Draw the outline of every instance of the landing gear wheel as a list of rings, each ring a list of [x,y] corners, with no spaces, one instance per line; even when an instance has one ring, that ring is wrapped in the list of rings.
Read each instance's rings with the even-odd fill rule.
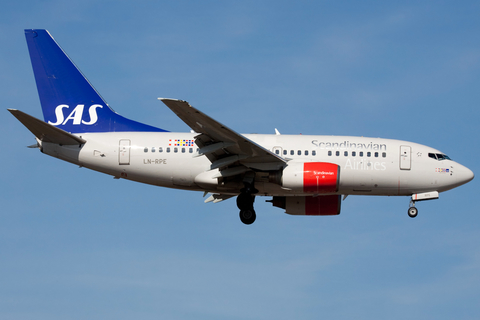
[[[259,192],[253,186],[254,176],[254,172],[249,172],[251,173],[250,178],[251,182],[246,182],[246,176],[244,179],[244,183],[245,187],[240,190],[241,192],[237,198],[237,205],[240,210],[239,216],[241,221],[245,224],[248,225],[252,224],[256,218],[256,214],[254,208],[255,195],[253,194]]]
[[[418,215],[418,209],[415,207],[411,207],[408,209],[408,213],[409,217],[414,218]]]
[[[253,209],[254,196],[252,194],[246,193],[241,193],[237,198],[237,207],[241,210]]]
[[[244,210],[241,210],[239,215],[240,217],[240,219],[244,224],[249,225],[253,223],[256,219],[256,214],[254,210],[252,209],[248,209]]]

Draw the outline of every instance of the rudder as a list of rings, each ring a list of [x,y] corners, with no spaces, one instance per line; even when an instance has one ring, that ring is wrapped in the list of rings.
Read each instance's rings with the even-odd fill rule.
[[[45,122],[72,133],[95,132],[115,132],[128,131],[161,132],[165,130],[137,122],[126,118],[114,112],[52,37],[47,30],[39,29],[26,29],[25,34],[43,113]]]

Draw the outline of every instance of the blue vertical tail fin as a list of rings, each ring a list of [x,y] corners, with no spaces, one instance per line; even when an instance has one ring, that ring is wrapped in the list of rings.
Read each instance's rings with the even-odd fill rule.
[[[128,119],[114,112],[55,41],[48,31],[40,29],[26,29],[25,33],[45,122],[71,133],[136,131],[149,132],[163,132],[164,130]]]

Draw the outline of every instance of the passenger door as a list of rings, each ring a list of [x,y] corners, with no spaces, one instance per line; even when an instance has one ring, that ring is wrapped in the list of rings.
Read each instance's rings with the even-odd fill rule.
[[[130,163],[130,140],[126,139],[122,139],[119,143],[119,165],[129,165]]]
[[[411,147],[409,146],[400,146],[400,169],[403,170],[410,170],[411,168]]]

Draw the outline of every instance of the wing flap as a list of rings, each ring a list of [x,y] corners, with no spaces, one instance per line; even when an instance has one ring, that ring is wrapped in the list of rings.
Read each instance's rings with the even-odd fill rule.
[[[208,198],[203,202],[207,203],[211,202],[216,203],[229,199],[235,196],[231,195],[221,194],[211,194],[209,198]]]
[[[80,145],[85,143],[86,141],[76,136],[36,118],[16,109],[8,109],[9,112],[14,116],[41,141],[46,142],[54,143],[64,145]]]

